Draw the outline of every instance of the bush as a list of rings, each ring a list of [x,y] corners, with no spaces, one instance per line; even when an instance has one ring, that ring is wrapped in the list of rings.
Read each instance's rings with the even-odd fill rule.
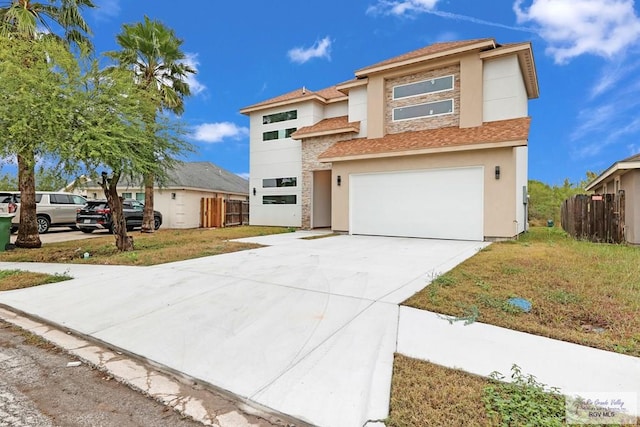
[[[483,389],[483,399],[488,416],[498,425],[505,426],[517,426],[554,427],[563,425],[565,414],[565,400],[556,387],[547,389],[546,385],[539,383],[533,375],[525,376],[515,363],[512,367],[511,382],[503,384],[504,375],[494,371],[490,376],[492,383]]]

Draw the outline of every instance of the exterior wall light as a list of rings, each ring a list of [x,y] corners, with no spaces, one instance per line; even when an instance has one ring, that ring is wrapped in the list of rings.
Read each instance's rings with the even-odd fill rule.
[[[495,166],[495,179],[498,180],[500,179],[500,166]]]
[[[254,186],[253,191],[253,195],[256,196],[257,192],[256,193],[256,189]]]
[[[337,175],[337,185],[340,186],[341,186],[342,178],[341,180],[341,175]]]

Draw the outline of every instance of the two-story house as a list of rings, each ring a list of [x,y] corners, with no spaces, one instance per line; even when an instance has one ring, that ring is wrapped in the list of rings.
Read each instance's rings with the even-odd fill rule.
[[[333,230],[358,234],[472,240],[512,238],[527,229],[527,150],[529,129],[528,100],[538,97],[539,91],[531,43],[501,44],[489,38],[474,40],[439,43],[357,70],[354,79],[320,91],[303,88],[242,109],[250,118],[250,223],[256,225],[281,225],[308,228],[329,227]]]

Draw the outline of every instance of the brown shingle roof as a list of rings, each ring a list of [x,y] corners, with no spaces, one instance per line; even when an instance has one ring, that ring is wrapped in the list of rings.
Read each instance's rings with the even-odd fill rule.
[[[436,43],[410,52],[391,58],[375,64],[368,66],[356,71],[357,76],[364,74],[368,70],[386,66],[405,61],[422,57],[436,54],[484,42],[488,42],[495,43],[494,39],[490,38],[486,38],[484,39],[476,39],[459,41]]]
[[[317,136],[340,133],[346,133],[351,132],[358,133],[360,129],[360,122],[348,122],[348,116],[341,116],[339,117],[325,119],[311,126],[304,127],[299,129],[290,136],[295,139],[302,139]]]
[[[491,122],[487,122],[480,126],[467,128],[451,127],[401,133],[397,134],[389,134],[381,138],[372,139],[362,138],[338,142],[319,155],[318,159],[335,159],[396,153],[410,151],[469,146],[491,143],[527,141],[530,127],[530,117],[520,118]]]
[[[245,112],[245,110],[250,110],[275,104],[282,102],[297,100],[302,100],[315,98],[319,98],[324,101],[328,101],[341,98],[347,98],[347,95],[337,90],[335,85],[334,86],[317,91],[313,91],[303,87],[287,93],[249,106],[242,109],[241,112]]]

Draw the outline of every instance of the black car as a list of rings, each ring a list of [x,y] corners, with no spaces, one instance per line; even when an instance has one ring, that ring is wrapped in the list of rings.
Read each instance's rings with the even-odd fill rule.
[[[90,233],[95,230],[106,229],[113,233],[111,210],[106,200],[89,200],[86,205],[77,212],[76,217],[76,224],[77,228],[86,233]],[[144,204],[136,200],[126,198],[123,202],[123,211],[125,218],[127,230],[129,231],[142,226]],[[154,211],[154,230],[159,229],[162,223],[162,215],[159,211]]]

